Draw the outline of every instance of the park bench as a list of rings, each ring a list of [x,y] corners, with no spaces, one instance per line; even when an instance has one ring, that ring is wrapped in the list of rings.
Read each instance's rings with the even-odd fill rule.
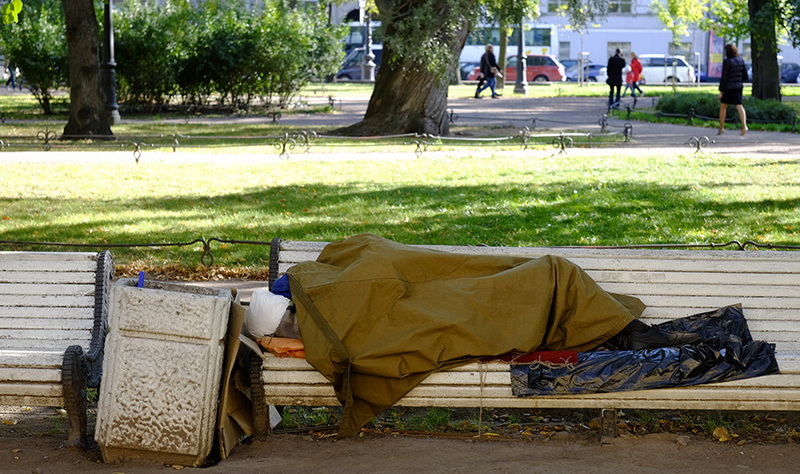
[[[789,411],[800,411],[800,252],[763,250],[719,250],[588,248],[424,246],[428,248],[461,253],[533,257],[557,255],[568,259],[581,267],[607,291],[639,297],[648,307],[642,317],[643,321],[652,324],[737,303],[742,304],[753,338],[774,343],[781,374],[697,386],[595,394],[559,395],[519,398],[512,394],[509,366],[506,362],[478,362],[432,374],[395,405],[401,406],[445,407],[599,409],[602,415],[602,433],[603,438],[616,435],[616,410],[623,409]],[[252,355],[250,375],[256,437],[269,434],[268,406],[336,406],[338,402],[328,381],[303,359],[279,358],[266,353]],[[326,244],[318,242],[284,241],[276,239],[271,246],[270,277],[271,283],[295,263],[315,259]]]
[[[71,446],[87,446],[87,387],[99,387],[104,344],[107,327],[107,314],[109,287],[113,272],[113,261],[110,252],[91,253],[79,252],[14,252],[2,251],[0,255],[0,405],[62,407],[66,409],[69,421],[68,442]]]

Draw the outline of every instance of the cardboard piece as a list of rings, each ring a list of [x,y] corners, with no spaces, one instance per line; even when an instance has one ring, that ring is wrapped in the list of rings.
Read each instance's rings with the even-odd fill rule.
[[[220,392],[220,408],[218,412],[217,427],[217,442],[219,449],[220,459],[226,459],[234,448],[240,442],[253,434],[253,427],[252,404],[247,395],[236,387],[237,371],[243,371],[244,367],[240,363],[240,349],[241,345],[239,337],[243,329],[245,309],[237,300],[232,303],[230,312],[229,321],[225,342],[225,351]]]

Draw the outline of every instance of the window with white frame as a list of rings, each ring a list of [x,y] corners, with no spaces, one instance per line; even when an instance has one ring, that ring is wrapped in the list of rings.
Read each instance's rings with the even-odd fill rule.
[[[567,3],[566,0],[548,0],[547,3],[547,11],[551,13],[555,13],[560,11],[561,9],[565,7],[566,3]]]
[[[608,2],[608,13],[620,13],[624,14],[633,12],[633,0],[616,0]]]

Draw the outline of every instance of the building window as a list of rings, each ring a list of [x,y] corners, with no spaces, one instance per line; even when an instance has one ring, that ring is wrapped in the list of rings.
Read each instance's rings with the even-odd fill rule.
[[[571,43],[562,41],[559,42],[559,46],[558,59],[571,59]]]
[[[669,55],[678,55],[688,57],[692,55],[692,42],[683,42],[677,44],[670,42],[668,48]]]
[[[608,13],[632,13],[632,0],[616,0],[608,2]]]
[[[551,13],[555,13],[559,12],[562,7],[562,5],[566,5],[566,0],[548,0],[547,5],[547,11]]]
[[[631,42],[607,42],[607,49],[608,53],[607,55],[609,58],[615,55],[616,49],[619,49],[623,58],[626,56],[631,49]]]

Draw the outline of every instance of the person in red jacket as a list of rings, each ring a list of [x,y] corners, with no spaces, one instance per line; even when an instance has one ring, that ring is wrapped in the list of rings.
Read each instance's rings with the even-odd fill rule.
[[[637,97],[636,92],[638,90],[640,96],[645,94],[639,86],[639,83],[641,79],[642,67],[641,63],[637,56],[635,52],[631,51],[630,53],[631,59],[630,65],[632,77],[632,85],[631,94],[634,99]]]

